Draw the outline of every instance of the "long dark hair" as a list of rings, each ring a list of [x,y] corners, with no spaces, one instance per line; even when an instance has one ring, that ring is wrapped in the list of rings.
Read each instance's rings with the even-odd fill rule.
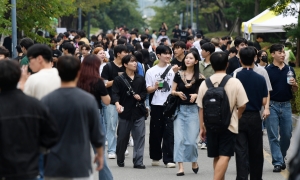
[[[186,70],[187,68],[186,64],[185,66],[185,61],[186,57],[188,54],[192,54],[197,62],[198,63],[194,64],[194,75],[193,75],[196,81],[199,80],[199,72],[200,74],[199,67],[199,61],[201,60],[198,52],[197,52],[193,50],[191,51],[190,51],[186,54],[182,63],[181,71],[182,70]]]
[[[144,62],[144,58],[143,54],[139,51],[135,51],[134,54],[135,57],[137,61],[143,64]]]
[[[93,87],[98,81],[100,79],[99,68],[101,64],[101,62],[99,58],[95,54],[91,54],[87,56],[86,56],[82,62],[81,67],[81,72],[77,85],[80,88],[88,92],[92,93],[93,89]]]
[[[148,50],[146,49],[142,49],[141,52],[143,54],[144,60],[144,64],[148,64],[148,63],[150,59],[150,54]]]
[[[262,54],[264,51],[267,55],[268,56],[267,52],[265,50],[261,50],[259,51],[258,51],[257,55],[257,59],[256,63],[260,63],[260,59],[259,59],[262,55]]]

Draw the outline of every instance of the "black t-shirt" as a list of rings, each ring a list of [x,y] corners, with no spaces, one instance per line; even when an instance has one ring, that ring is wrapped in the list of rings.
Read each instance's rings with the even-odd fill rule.
[[[260,111],[262,106],[262,99],[268,96],[268,92],[266,82],[263,76],[260,75],[255,72],[251,69],[243,68],[241,71],[236,74],[236,78],[240,80],[246,92],[247,96],[249,100],[246,105],[246,111]]]
[[[189,33],[187,31],[183,31],[183,29],[180,33],[180,40],[185,42],[186,41],[188,36],[189,36]]]
[[[190,94],[198,94],[198,90],[200,85],[203,80],[203,79],[196,80],[196,81],[193,85],[192,83],[192,87],[188,88],[186,88],[184,82],[183,82],[179,73],[176,73],[173,81],[177,83],[177,90],[175,91],[180,91],[184,93],[185,94],[187,98],[186,100],[181,100],[180,98],[180,104],[183,105],[192,105],[196,103],[196,100],[194,103],[190,103]],[[190,81],[192,80],[187,80],[188,83],[192,82]]]
[[[223,44],[221,47],[221,48],[224,52],[227,48],[227,46]]]
[[[52,50],[52,57],[57,57],[57,58],[61,56],[62,54],[62,52],[60,50],[56,49],[54,50]]]
[[[181,62],[175,58],[174,57],[172,61],[171,62],[172,67],[174,65],[178,65],[178,67],[181,67],[182,65],[182,60]]]
[[[172,33],[174,32],[173,38],[180,38],[181,34],[180,36],[181,30],[179,29],[174,29],[173,28]]]
[[[102,79],[99,79],[93,86],[92,84],[91,91],[91,92],[94,96],[95,97],[98,104],[99,109],[102,109],[101,98],[101,96],[105,96],[108,95],[108,92]]]
[[[116,66],[114,62],[109,62],[103,67],[103,70],[101,74],[101,76],[102,78],[107,80],[110,81],[114,80],[114,78],[118,76],[124,72],[125,71],[123,66],[121,67]],[[110,96],[112,95],[112,91],[110,86],[108,89],[107,87],[107,90]],[[110,63],[110,65],[108,64]]]

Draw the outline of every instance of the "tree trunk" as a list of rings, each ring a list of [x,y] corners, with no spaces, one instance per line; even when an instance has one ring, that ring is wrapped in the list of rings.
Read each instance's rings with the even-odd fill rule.
[[[260,4],[260,0],[255,0],[255,7],[254,16],[258,15],[259,14]]]
[[[69,29],[77,29],[77,23],[78,25],[77,18],[74,18],[74,16],[64,16],[62,17],[61,18],[61,27],[63,27]]]
[[[219,12],[213,14],[217,17],[217,18],[220,29],[218,30],[223,31],[225,30],[225,28],[224,21],[223,21],[218,13]]]

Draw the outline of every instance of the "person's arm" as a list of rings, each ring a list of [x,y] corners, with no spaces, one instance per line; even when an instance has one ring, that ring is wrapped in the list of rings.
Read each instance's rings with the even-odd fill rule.
[[[108,95],[104,96],[101,96],[101,98],[102,102],[106,105],[109,105],[111,100],[110,96]]]
[[[203,117],[203,108],[200,108],[199,113],[200,128],[200,139],[203,141],[205,141],[206,137],[206,130]]]
[[[103,167],[104,163],[104,155],[103,150],[104,152],[103,145],[102,147],[96,148],[95,147],[96,151],[95,157],[94,159],[94,163],[97,163],[96,171],[100,171]]]
[[[175,30],[173,28],[172,32],[173,36],[175,34]]]
[[[270,92],[268,92],[268,97],[266,99],[266,103],[264,104],[263,102],[264,108],[264,112],[263,110],[262,118],[265,119],[270,115],[269,105],[270,101]]]
[[[264,97],[262,101],[262,105],[265,106],[268,100],[268,97]]]
[[[146,74],[146,83],[147,91],[149,94],[155,92],[158,88],[158,82],[156,81],[153,86],[153,81],[151,75],[149,75],[149,71],[147,71]]]
[[[109,74],[110,74],[109,70],[109,66],[107,63],[103,68],[101,75],[102,78],[106,80],[108,80],[106,83],[106,88],[112,87],[113,83],[113,80],[111,80],[109,81]]]
[[[25,87],[25,84],[30,75],[30,73],[28,73],[28,65],[23,65],[21,68],[21,76],[18,84],[18,88],[23,91],[24,91]]]
[[[146,83],[145,79],[143,79],[143,83],[142,88],[140,95],[141,99],[144,101],[146,99],[147,93]]]
[[[48,149],[55,145],[58,142],[59,138],[59,133],[57,125],[55,122],[54,118],[50,115],[49,109],[47,108],[47,104],[43,99],[41,100],[42,104],[41,103],[43,113],[43,117],[39,122],[39,131],[40,135],[39,140],[39,145]]]
[[[240,119],[241,118],[243,113],[246,108],[246,104],[243,105],[239,107],[238,108],[238,119]]]
[[[167,24],[165,23],[164,22],[164,26],[167,32],[168,29]]]
[[[298,85],[296,79],[296,74],[293,68],[291,68],[293,73],[294,73],[294,78],[292,78],[290,79],[290,83],[292,86],[292,91],[294,92],[298,91]]]

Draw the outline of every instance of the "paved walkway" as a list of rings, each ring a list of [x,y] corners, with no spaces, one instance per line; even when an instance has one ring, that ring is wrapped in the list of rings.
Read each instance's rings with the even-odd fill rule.
[[[150,165],[152,161],[149,157],[149,118],[146,122],[146,139],[144,159],[144,163],[146,166],[146,170],[136,169],[133,168],[132,157],[132,147],[128,147],[130,155],[125,159],[125,167],[121,168],[117,166],[116,159],[109,159],[108,162],[114,177],[114,180],[167,180],[176,179],[195,180],[199,179],[204,180],[209,180],[213,179],[213,169],[212,165],[213,161],[212,159],[207,157],[207,151],[198,149],[199,156],[198,158],[199,170],[198,174],[194,174],[191,168],[191,163],[184,163],[185,176],[181,177],[177,177],[176,174],[178,170],[177,168],[165,168],[163,163],[161,161],[161,165],[154,167]],[[264,163],[263,180],[283,180],[287,179],[288,175],[288,171],[286,170],[279,173],[272,173],[273,167],[271,163],[272,160],[270,155],[269,146],[266,133],[265,132],[263,137],[264,141],[264,155],[265,159]],[[233,157],[230,162],[226,175],[225,179],[230,180],[234,180],[236,177],[235,161],[235,157]],[[290,151],[289,149],[287,157],[289,161],[290,155]],[[292,144],[290,149],[293,149],[293,145]],[[94,179],[97,180],[96,176]]]

